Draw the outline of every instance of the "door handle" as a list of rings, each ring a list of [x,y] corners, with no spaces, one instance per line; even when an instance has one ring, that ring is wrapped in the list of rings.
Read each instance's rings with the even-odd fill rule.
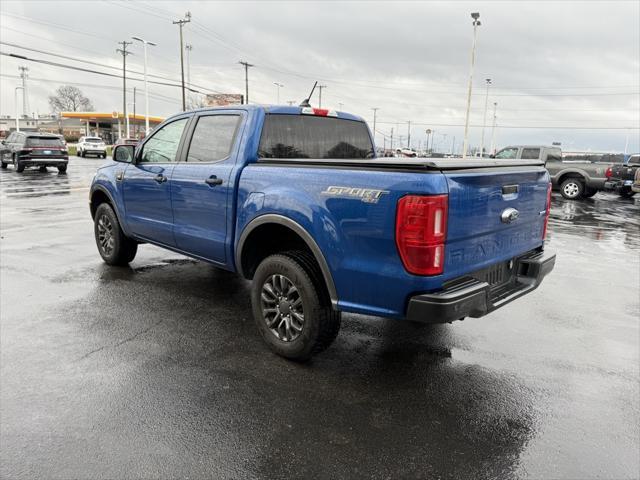
[[[219,178],[218,178],[214,175],[211,176],[205,180],[206,181],[204,182],[213,187],[214,186],[221,185],[223,182],[223,180]]]
[[[161,174],[159,174],[154,177],[154,180],[159,183],[163,183],[167,181],[167,177]]]

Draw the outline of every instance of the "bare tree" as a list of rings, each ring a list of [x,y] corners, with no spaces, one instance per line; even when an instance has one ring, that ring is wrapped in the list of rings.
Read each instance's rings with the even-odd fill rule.
[[[57,89],[55,95],[49,96],[49,103],[53,113],[58,113],[62,111],[93,111],[94,108],[90,100],[84,96],[81,90],[73,86],[67,85],[63,85]]]

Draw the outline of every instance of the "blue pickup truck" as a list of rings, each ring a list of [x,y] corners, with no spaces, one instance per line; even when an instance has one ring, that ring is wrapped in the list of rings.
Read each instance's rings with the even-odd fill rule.
[[[442,323],[486,314],[535,289],[554,266],[555,256],[544,249],[551,192],[549,176],[540,160],[377,158],[370,130],[364,120],[350,114],[308,107],[244,105],[191,111],[170,117],[138,146],[121,145],[114,148],[113,161],[99,169],[90,188],[90,207],[99,253],[108,265],[125,265],[134,259],[140,243],[151,243],[235,272],[253,281],[251,295],[253,315],[262,337],[277,354],[302,361],[327,348],[338,334],[342,311],[432,323]]]

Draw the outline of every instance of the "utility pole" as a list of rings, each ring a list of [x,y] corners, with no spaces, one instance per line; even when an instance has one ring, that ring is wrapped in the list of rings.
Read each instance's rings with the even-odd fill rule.
[[[407,145],[407,149],[411,149],[411,121],[408,121],[408,126]]]
[[[280,83],[276,82],[273,82],[273,83],[277,88],[277,103],[275,104],[280,104],[280,94],[279,92],[281,87],[284,87],[284,85]]]
[[[185,111],[186,109],[185,83],[184,70],[184,58],[183,35],[183,26],[191,21],[191,12],[186,12],[184,19],[177,20],[172,22],[175,26],[175,24],[179,25],[180,43],[180,53],[181,75],[182,102],[182,110]]]
[[[376,128],[377,110],[380,108],[376,107],[373,107],[372,109],[374,114],[373,119],[373,129],[374,147],[375,145],[376,132]]]
[[[452,143],[451,151],[451,155],[455,155],[455,136],[453,136]]]
[[[480,13],[475,12],[470,14],[473,19],[473,39],[471,55],[471,62],[469,82],[468,88],[467,105],[465,121],[464,138],[463,144],[462,159],[466,158],[468,145],[468,133],[470,109],[472,91],[473,73],[475,62],[475,56],[477,32],[477,27],[481,25],[479,20]]]
[[[191,44],[186,44],[185,47],[186,54],[187,60],[187,84],[190,88],[191,85],[190,78],[190,53],[192,49],[193,48]],[[190,92],[186,95],[191,99],[191,93]],[[191,100],[189,102],[189,106],[191,109]]]
[[[123,114],[126,119],[127,124],[129,119],[126,116],[127,107],[126,106],[126,56],[132,53],[127,50],[128,46],[132,44],[132,42],[122,41],[118,43],[123,47],[115,51],[122,54],[123,58]],[[119,124],[119,136],[121,136],[121,132],[120,121]]]
[[[249,104],[249,96],[248,77],[248,68],[250,67],[254,67],[254,65],[249,63],[245,61],[239,61],[238,63],[244,66],[245,70],[245,104]]]
[[[27,73],[29,69],[24,66],[18,67],[20,73],[20,78],[22,79],[23,99],[23,106],[22,115],[26,115],[29,110],[28,96],[27,83],[26,81],[28,77]]]
[[[391,147],[390,145],[391,150],[393,150],[393,146],[394,130],[392,126],[391,130],[390,139]]]
[[[20,131],[19,122],[19,118],[18,97],[18,90],[23,90],[23,96],[24,94],[24,87],[20,86],[16,87],[15,86],[14,94],[15,112],[16,116],[15,120],[16,124],[16,131],[18,132]]]
[[[495,138],[496,122],[497,116],[496,118],[497,102],[492,103],[494,107],[493,114],[493,121],[492,125],[491,142],[490,153],[493,154],[495,150]]]
[[[133,90],[133,108],[134,128],[134,137],[137,138],[138,130],[137,120],[136,115],[136,87],[134,87]]]
[[[487,77],[486,82],[486,89],[485,104],[484,111],[483,124],[481,136],[481,140],[480,153],[482,159],[484,152],[484,142],[485,136],[486,120],[488,104],[489,88],[491,84],[491,79]]]
[[[327,85],[318,85],[317,87],[319,90],[319,108],[322,108],[322,92],[323,88],[327,88]]]
[[[338,103],[339,107],[339,111],[342,111],[343,109],[343,105],[345,105],[341,102]]]

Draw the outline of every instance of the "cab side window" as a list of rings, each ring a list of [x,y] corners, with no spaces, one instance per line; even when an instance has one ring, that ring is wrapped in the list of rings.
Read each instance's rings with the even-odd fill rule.
[[[521,158],[524,159],[538,159],[540,155],[540,149],[538,148],[524,148],[522,152]]]
[[[179,144],[185,127],[189,118],[183,118],[170,123],[160,129],[155,131],[152,137],[144,144],[140,159],[140,163],[171,163],[176,161],[176,156]]]
[[[516,147],[514,148],[506,148],[498,152],[495,156],[496,159],[516,159],[517,157],[518,148]]]
[[[203,116],[199,118],[193,134],[188,153],[187,162],[214,162],[223,160],[228,157],[231,151],[240,117],[237,115],[214,115],[210,116]]]

